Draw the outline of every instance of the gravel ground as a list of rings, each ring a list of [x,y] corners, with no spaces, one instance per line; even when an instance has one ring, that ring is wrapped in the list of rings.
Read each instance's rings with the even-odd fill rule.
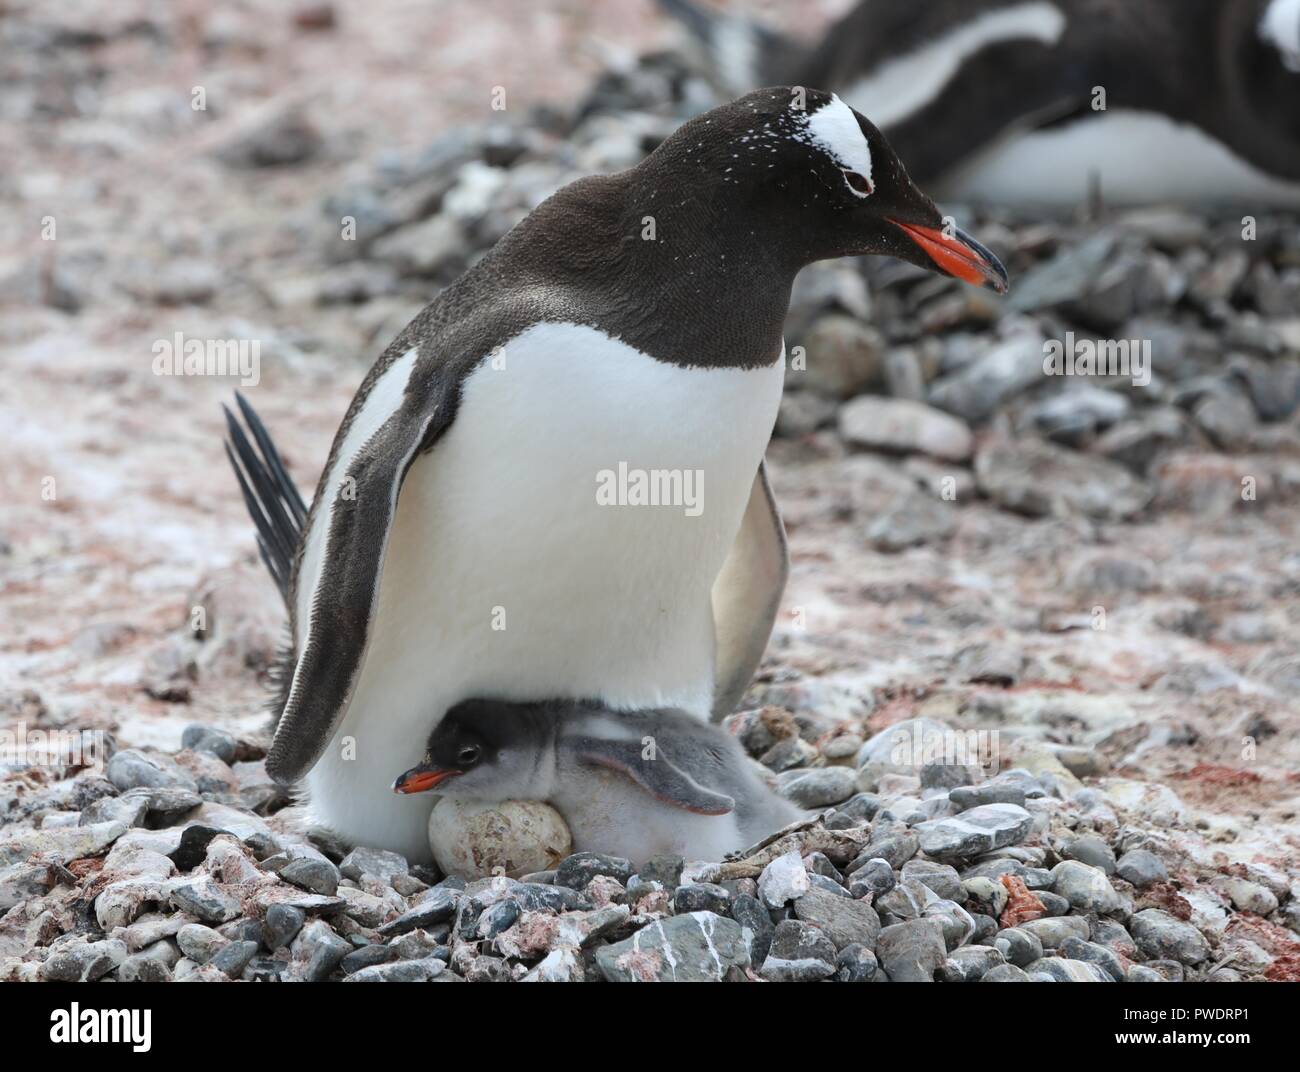
[[[1167,208],[1056,219],[946,207],[1008,263],[1014,290],[1005,301],[883,261],[817,267],[800,278],[786,338],[807,357],[791,374],[769,462],[790,535],[794,569],[775,637],[734,731],[787,795],[827,815],[729,863],[572,857],[553,874],[465,882],[302,828],[291,801],[264,777],[262,697],[282,618],[219,444],[233,379],[154,376],[153,343],[175,336],[257,340],[261,381],[247,389],[304,488],[312,486],[339,418],[368,363],[411,314],[538,201],[572,176],[631,165],[684,117],[713,102],[707,86],[671,57],[627,58],[671,38],[635,4],[602,5],[594,26],[557,7],[496,35],[401,4],[370,20],[359,3],[160,12],[127,2],[101,12],[92,39],[34,5],[14,5],[2,24],[0,151],[7,158],[0,263],[0,405],[9,457],[0,474],[0,727],[103,731],[106,763],[83,768],[32,754],[4,766],[0,804],[0,977],[21,979],[506,978],[1295,979],[1300,968],[1300,710],[1300,417],[1300,222],[1260,214],[1247,241],[1241,216]],[[1151,378],[1044,376],[1044,343],[1067,336],[1150,341]],[[917,727],[979,732],[984,766],[898,762],[893,734]],[[411,71],[435,49],[456,57],[458,78],[439,68],[439,99]],[[484,112],[494,84],[513,95],[504,113]],[[624,47],[578,48],[592,32]],[[189,107],[195,85],[207,89],[207,111]]]

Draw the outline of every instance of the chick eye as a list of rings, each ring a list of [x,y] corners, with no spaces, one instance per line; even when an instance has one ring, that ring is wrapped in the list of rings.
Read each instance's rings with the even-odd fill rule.
[[[480,752],[479,747],[471,745],[461,749],[458,755],[458,762],[462,765],[468,765],[478,762]]]
[[[874,192],[874,186],[867,177],[857,172],[847,169],[841,169],[846,182],[855,195],[862,197],[868,196]]]

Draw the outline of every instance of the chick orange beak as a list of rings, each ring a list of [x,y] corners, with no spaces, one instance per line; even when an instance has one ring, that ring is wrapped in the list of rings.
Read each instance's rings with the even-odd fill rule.
[[[1002,295],[1008,292],[1008,277],[1005,269],[997,257],[973,238],[958,228],[951,228],[951,234],[944,230],[892,220],[892,222],[923,250],[941,272],[971,284],[986,287]]]
[[[393,784],[393,791],[400,794],[410,794],[424,792],[432,789],[449,778],[460,774],[462,772],[452,769],[442,769],[423,767],[415,767],[400,775]]]

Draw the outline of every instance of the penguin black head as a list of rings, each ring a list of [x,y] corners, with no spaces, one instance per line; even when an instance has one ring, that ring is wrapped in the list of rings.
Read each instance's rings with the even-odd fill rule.
[[[528,777],[535,771],[539,754],[550,738],[555,719],[544,705],[511,703],[503,701],[471,699],[450,708],[428,737],[425,755],[419,764],[401,774],[393,783],[394,792],[405,795],[438,789],[441,794],[477,799],[506,798],[526,787]]]
[[[930,270],[1005,294],[1008,274],[993,254],[950,222],[915,184],[883,135],[872,123],[832,94],[803,87],[776,87],[757,91],[694,118],[669,137],[641,166],[648,189],[659,190],[665,183],[707,203],[710,219],[718,230],[741,231],[800,266],[820,260],[866,254],[892,255]]]

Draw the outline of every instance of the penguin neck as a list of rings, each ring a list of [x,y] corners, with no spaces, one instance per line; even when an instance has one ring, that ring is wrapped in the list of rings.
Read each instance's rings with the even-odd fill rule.
[[[656,359],[684,367],[767,368],[781,358],[782,329],[798,264],[788,253],[789,245],[755,219],[750,225],[725,208],[718,191],[694,186],[679,176],[665,176],[643,166],[630,171],[580,180],[560,190],[511,233],[499,248],[527,284],[552,294],[559,290],[576,321],[595,328]]]
[[[735,203],[736,187],[704,179],[699,183],[684,181],[680,175],[665,176],[647,163],[618,177],[625,182],[622,230],[636,237],[622,244],[619,272],[626,289],[634,288],[650,320],[638,326],[638,348],[661,359],[688,366],[767,367],[779,359],[792,286],[801,265],[793,251],[796,247],[771,219],[764,219]]]

